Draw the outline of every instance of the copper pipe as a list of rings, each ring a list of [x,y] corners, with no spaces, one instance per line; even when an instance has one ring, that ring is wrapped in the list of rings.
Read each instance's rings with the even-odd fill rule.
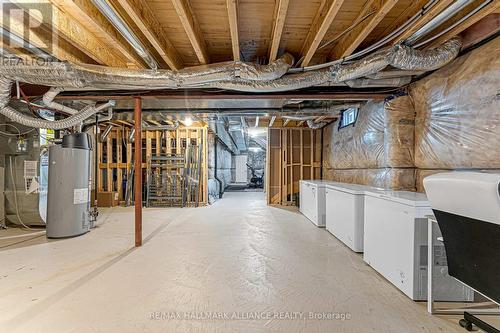
[[[136,97],[135,100],[134,119],[135,137],[134,143],[135,151],[134,171],[135,201],[135,246],[138,247],[142,245],[142,148],[141,129],[142,125],[141,114],[142,101],[140,97]]]

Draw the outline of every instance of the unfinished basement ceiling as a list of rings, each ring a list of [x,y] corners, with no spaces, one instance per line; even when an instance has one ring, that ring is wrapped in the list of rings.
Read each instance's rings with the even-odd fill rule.
[[[115,13],[155,59],[160,68],[180,69],[186,67],[232,60],[267,63],[285,52],[291,53],[300,66],[311,65],[341,58],[380,40],[402,25],[426,6],[434,4],[433,8],[410,27],[412,32],[422,26],[443,9],[454,2],[447,0],[436,1],[422,0],[415,1],[399,0],[325,0],[321,1],[283,0],[238,0],[171,0],[167,1],[147,0],[113,0],[108,2]],[[58,33],[59,44],[52,51],[59,60],[67,60],[85,63],[95,63],[108,66],[146,68],[146,64],[109,19],[93,5],[104,0],[89,1],[77,0],[51,0],[58,18],[52,26]],[[488,14],[498,12],[498,4],[494,1],[483,9],[451,31],[437,39],[442,42],[459,33]],[[469,1],[469,5],[452,17],[452,22],[458,21],[484,1]],[[77,52],[73,46],[77,46],[85,56]],[[391,43],[400,42],[402,38],[398,38]],[[11,16],[14,21],[22,18]],[[31,1],[36,4],[43,1]],[[12,34],[18,29],[11,29]]]

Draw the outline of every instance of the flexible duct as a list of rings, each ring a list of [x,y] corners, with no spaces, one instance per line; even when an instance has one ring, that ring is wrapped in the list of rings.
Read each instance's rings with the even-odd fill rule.
[[[447,64],[457,57],[462,45],[462,41],[460,37],[455,37],[437,47],[426,50],[418,50],[406,45],[396,45],[394,48],[394,52],[389,55],[389,65],[399,69],[408,70],[423,70],[428,71],[437,69]]]
[[[317,123],[312,120],[309,120],[306,122],[309,128],[314,129],[319,129],[323,127],[329,123],[325,122],[319,122]]]
[[[49,108],[66,113],[72,115],[78,113],[78,110],[69,107],[56,102],[54,102],[54,98],[61,92],[64,91],[64,88],[58,87],[51,87],[48,92],[44,94],[42,100],[44,105]]]
[[[269,65],[258,65],[240,62],[229,62],[188,68],[179,71],[161,70],[139,70],[110,68],[104,66],[73,64],[66,62],[27,62],[3,58],[0,65],[0,113],[12,120],[26,126],[53,129],[68,128],[79,124],[92,115],[113,104],[109,102],[98,107],[88,106],[74,114],[62,120],[54,121],[33,118],[7,106],[10,96],[12,82],[16,81],[57,87],[44,96],[47,103],[61,109],[66,107],[54,104],[53,100],[63,87],[81,88],[86,87],[109,89],[152,89],[206,87],[251,92],[275,92],[292,90],[330,83],[335,84],[374,74],[389,66],[404,70],[433,70],[441,67],[452,61],[459,53],[462,44],[458,36],[432,49],[421,51],[405,45],[399,45],[378,51],[373,54],[354,62],[336,65],[315,71],[284,75],[293,63],[293,58],[288,53]]]
[[[69,128],[79,124],[89,117],[100,111],[113,105],[114,105],[114,102],[107,102],[97,107],[91,106],[87,106],[78,113],[70,116],[62,120],[53,121],[35,118],[13,109],[7,105],[10,99],[10,97],[12,82],[4,78],[0,77],[0,113],[13,121],[26,126],[39,128],[56,129],[54,130]]]
[[[346,81],[347,85],[352,88],[366,88],[379,87],[377,88],[384,87],[401,87],[410,83],[413,77],[410,76],[400,76],[402,77],[386,78],[380,79],[360,78],[353,80]]]
[[[50,86],[80,88],[87,87],[107,89],[172,89],[202,87],[218,88],[250,92],[271,92],[292,90],[330,83],[335,84],[373,74],[390,65],[398,69],[413,70],[434,70],[452,61],[457,55],[461,46],[461,39],[455,38],[433,49],[422,51],[416,50],[408,46],[399,45],[379,51],[355,62],[339,64],[319,70],[293,74],[283,75],[293,62],[293,58],[288,53],[269,65],[258,65],[240,62],[230,62],[193,67],[177,71],[163,70],[119,69],[102,66],[52,62],[46,63],[26,63],[13,60],[4,59],[0,65],[0,75],[10,80]]]
[[[242,62],[227,62],[191,67],[175,71],[167,70],[127,69],[85,64],[76,64],[68,62],[25,62],[13,59],[3,58],[0,67],[0,75],[15,81],[36,84],[69,88],[82,88],[87,87],[109,89],[145,89],[184,88],[214,82],[237,79],[252,81],[264,81],[276,79],[284,75],[293,64],[293,56],[286,53],[281,57],[268,65],[260,65]]]

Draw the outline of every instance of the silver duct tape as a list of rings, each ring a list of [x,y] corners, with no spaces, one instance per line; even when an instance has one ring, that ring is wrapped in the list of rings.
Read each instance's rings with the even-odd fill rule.
[[[461,38],[457,36],[434,48],[426,50],[418,50],[406,45],[396,45],[389,56],[389,64],[395,68],[407,70],[425,70],[425,71],[437,69],[449,63],[456,58],[459,53],[462,46],[462,42]]]

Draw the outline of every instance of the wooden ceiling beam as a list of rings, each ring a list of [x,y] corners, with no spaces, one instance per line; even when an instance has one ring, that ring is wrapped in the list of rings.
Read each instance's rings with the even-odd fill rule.
[[[143,64],[134,50],[128,43],[99,10],[93,5],[91,1],[85,0],[51,0],[52,3],[65,11],[84,26],[87,29],[93,33],[104,42],[118,52],[120,57],[126,61],[128,67],[144,68]]]
[[[278,0],[276,4],[275,14],[273,27],[271,39],[271,44],[269,56],[269,62],[276,60],[278,53],[279,48],[285,21],[289,3],[289,0]]]
[[[130,17],[158,53],[171,69],[181,69],[183,66],[183,62],[175,48],[167,36],[162,26],[145,0],[116,0],[124,10]]]
[[[335,43],[329,58],[336,60],[351,55],[376,27],[396,4],[399,0],[370,0],[359,14],[354,22],[359,22],[352,30]]]
[[[376,36],[371,40],[375,42],[379,40],[388,35],[397,29],[401,26],[416,14],[429,0],[415,0],[404,9],[401,14],[396,17]]]
[[[421,17],[411,26],[402,34],[396,38],[392,45],[397,44],[408,38],[439,14],[443,10],[452,4],[455,0],[440,0],[439,2],[429,9],[429,11]]]
[[[171,0],[175,10],[180,20],[194,50],[198,59],[201,64],[207,64],[210,62],[204,39],[201,31],[196,21],[192,10],[188,1],[186,0]]]
[[[94,50],[92,57],[75,46],[75,41],[69,41],[65,39],[60,30],[71,30],[79,25],[72,25],[60,27],[65,18],[59,11],[55,11],[55,14],[61,14],[58,18],[53,18],[50,23],[54,24],[50,28],[42,24],[38,27],[29,29],[24,23],[23,15],[29,11],[19,5],[23,3],[16,4],[18,8],[10,11],[8,17],[10,22],[3,22],[7,15],[0,15],[0,26],[18,36],[27,36],[31,45],[40,49],[48,53],[59,60],[64,60],[81,63],[101,63],[106,64],[106,59],[110,63],[119,66],[123,66],[125,64],[112,56],[106,57],[109,53],[105,52],[101,53],[99,51],[103,48],[98,44],[94,44],[95,40],[93,36],[89,35],[86,30],[82,29],[79,38],[80,41],[88,40],[89,44],[99,46],[99,49]],[[29,16],[31,21],[41,23],[42,18],[35,10],[31,10]],[[13,53],[27,53],[22,50],[22,46],[11,45]],[[35,1],[31,1],[30,6],[36,5]]]
[[[240,48],[239,44],[238,23],[238,15],[237,0],[226,0],[226,3],[228,14],[230,30],[233,56],[233,61],[240,61]]]
[[[438,45],[463,32],[470,27],[483,19],[487,16],[491,14],[497,13],[500,9],[500,1],[496,1],[491,3],[469,18],[457,26],[435,40],[429,45],[426,47],[432,47]]]
[[[301,53],[302,59],[301,66],[303,67],[308,66],[311,60],[333,21],[337,15],[344,1],[345,0],[328,0],[325,5],[328,8],[325,10],[324,6],[320,6],[319,10],[303,45]]]

